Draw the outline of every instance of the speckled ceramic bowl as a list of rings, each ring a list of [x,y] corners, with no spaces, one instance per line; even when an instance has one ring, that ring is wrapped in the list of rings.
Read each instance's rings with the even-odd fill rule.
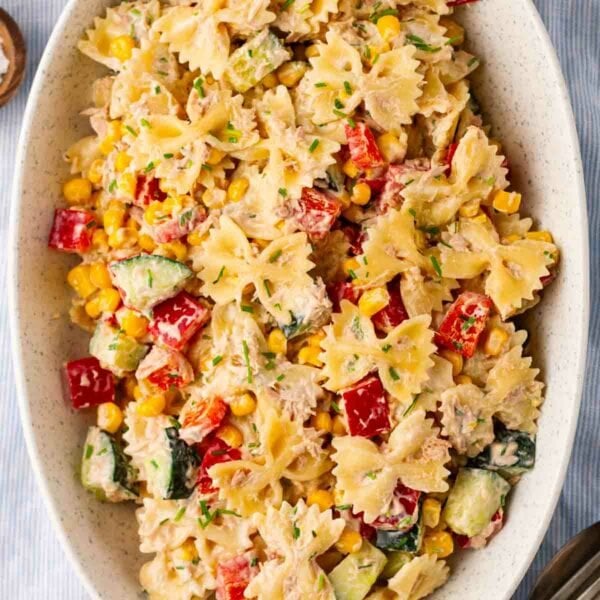
[[[525,208],[539,223],[553,231],[563,253],[560,276],[528,319],[537,363],[543,368],[547,391],[538,441],[538,460],[534,471],[525,477],[511,497],[506,528],[485,551],[461,553],[451,579],[436,597],[469,600],[509,598],[532,560],[551,517],[562,485],[575,430],[585,361],[588,315],[588,267],[587,222],[578,144],[566,89],[550,41],[530,0],[487,0],[460,10],[468,29],[470,46],[484,61],[475,89],[495,134],[504,142],[515,183],[524,193]],[[47,235],[67,168],[61,159],[62,152],[85,131],[86,123],[77,113],[89,105],[90,85],[99,71],[74,48],[84,30],[109,2],[102,0],[70,0],[43,57],[30,99],[20,143],[12,218],[12,241],[10,289],[14,356],[23,425],[34,469],[58,535],[92,597],[114,600],[126,600],[138,597],[137,571],[143,559],[137,552],[137,535],[132,506],[102,505],[82,489],[75,475],[85,431],[92,415],[75,415],[63,400],[60,372],[63,362],[84,353],[88,337],[69,324],[66,314],[70,293],[63,281],[72,261],[67,256],[47,250]]]

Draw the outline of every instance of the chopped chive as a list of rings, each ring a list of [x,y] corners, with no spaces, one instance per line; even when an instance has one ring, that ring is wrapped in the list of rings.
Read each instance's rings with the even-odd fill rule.
[[[283,374],[281,374],[276,377],[276,381],[280,382],[284,380],[285,379],[285,375]]]
[[[439,51],[442,47],[433,47],[425,42],[423,39],[418,36],[411,34],[406,35],[406,39],[410,42],[419,50],[430,53],[434,53]]]
[[[201,98],[205,98],[206,95],[203,86],[204,80],[200,77],[194,81],[193,86],[196,91]]]
[[[152,171],[155,167],[155,166],[154,162],[150,162],[146,167],[144,172],[147,174],[148,173]]]
[[[283,250],[279,249],[271,255],[269,259],[269,262],[272,263],[276,262],[281,256],[282,255],[282,251]]]
[[[163,520],[159,522],[159,526],[161,526],[168,522],[170,519],[168,518],[167,518],[163,519]]]
[[[335,508],[340,511],[347,510],[351,509],[352,505],[350,504],[345,504],[341,505],[336,505]]]
[[[349,82],[348,81],[344,81],[343,86],[344,84],[344,89],[347,94],[350,95],[352,94],[352,88]]]
[[[253,306],[247,305],[242,305],[241,308],[242,311],[248,313],[254,313],[254,309]]]
[[[310,146],[308,150],[311,153],[313,153],[317,148],[319,144],[319,140],[318,139],[314,139]]]
[[[282,6],[282,10],[286,10],[288,8],[293,4],[294,0],[285,0],[285,1]]]
[[[469,67],[473,66],[475,63],[479,62],[479,59],[477,57],[473,57],[468,61],[467,66]]]
[[[115,179],[110,182],[108,189],[110,193],[114,193],[117,187],[117,180]]]
[[[217,277],[212,283],[215,284],[219,282],[223,275],[225,271],[225,267],[224,264],[221,268]]]
[[[386,345],[382,346],[382,351],[385,353],[389,352],[389,351],[392,347],[392,345],[390,344],[384,344]]]
[[[142,118],[140,122],[143,127],[150,128],[152,127],[150,123],[146,119]]]
[[[338,99],[337,98],[334,100],[334,104],[335,108],[340,109],[344,108],[344,104]]]
[[[272,295],[270,288],[269,283],[267,280],[263,280],[263,284],[268,297],[271,297]]]
[[[416,212],[414,209],[410,208],[409,207],[408,212],[413,218],[415,218],[417,217]]]
[[[250,363],[249,352],[249,348],[246,340],[243,340],[242,343],[244,360],[247,368],[247,381],[250,385],[252,382],[252,372]]]
[[[293,534],[293,539],[296,540],[300,537],[301,531],[297,526],[295,522],[293,525],[292,536]]]
[[[212,171],[212,166],[205,163],[201,165],[201,169],[208,171]]]
[[[215,366],[219,364],[223,359],[223,356],[221,355],[216,355],[212,360],[212,365]]]
[[[137,137],[138,134],[137,133],[133,128],[127,125],[125,127],[130,134],[135,137]]]
[[[386,9],[376,12],[375,12],[369,16],[369,20],[374,23],[377,23],[379,19],[385,16],[389,15],[394,16],[398,15],[398,11],[399,10],[390,8],[391,9]]]
[[[405,411],[404,410],[403,416],[407,416],[411,411],[415,405],[417,401],[418,397],[418,395],[416,395],[412,402]]]
[[[392,367],[390,367],[388,371],[390,376],[391,377],[393,381],[397,381],[401,378],[400,377],[396,370]]]
[[[331,404],[331,406],[336,413],[339,414],[341,413],[341,410],[337,402],[336,402],[332,400],[330,404]]]
[[[349,117],[348,116],[347,121],[348,125],[353,129],[356,127],[356,123],[353,118]]]
[[[438,277],[442,277],[442,270],[438,261],[436,257],[434,256],[430,256],[430,259],[434,269]]]
[[[181,507],[177,512],[174,518],[174,522],[177,522],[181,520],[181,519],[184,515],[186,511],[186,507],[184,506],[185,507]]]
[[[287,189],[285,188],[279,188],[278,193],[280,195],[285,198],[287,195]]]
[[[334,109],[333,112],[335,115],[341,118],[346,118],[347,116],[347,114],[342,111],[338,110],[339,109]]]
[[[92,445],[88,444],[87,446],[86,444],[85,457],[87,459],[91,458],[92,454],[93,454],[94,448]]]
[[[161,87],[156,85],[154,90],[157,95],[161,93]]]
[[[317,88],[320,88],[327,87],[327,83],[323,82],[318,82],[313,85]]]
[[[148,270],[147,273],[147,277],[148,287],[151,288],[153,287],[153,274],[151,270]]]
[[[156,460],[152,459],[150,462],[151,465],[156,469],[160,468]]]
[[[167,153],[162,156],[166,159],[168,159],[173,158],[174,154],[170,153]]]

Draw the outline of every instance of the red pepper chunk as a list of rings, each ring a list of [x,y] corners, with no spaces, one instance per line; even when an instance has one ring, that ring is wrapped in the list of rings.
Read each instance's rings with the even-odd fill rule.
[[[446,3],[448,7],[456,7],[458,6],[476,2],[479,0],[450,0]]]
[[[218,438],[212,436],[207,438],[200,444],[198,449],[202,459],[198,474],[198,479],[197,479],[199,491],[204,494],[214,493],[218,490],[213,485],[212,479],[208,473],[208,471],[213,465],[225,462],[242,459],[240,450],[228,446],[225,442]],[[223,415],[217,424],[221,421],[225,413]]]
[[[138,175],[136,183],[135,199],[134,203],[138,206],[145,207],[154,201],[164,201],[168,195],[160,189],[159,180],[155,178],[142,175]]]
[[[181,416],[182,424],[183,428],[188,428],[192,427],[199,430],[198,434],[201,438],[213,431],[220,425],[228,411],[228,406],[220,397],[213,397],[206,400],[199,400],[190,406],[186,406]]]
[[[343,299],[348,300],[354,304],[358,302],[360,295],[360,290],[350,282],[340,281],[342,282],[336,282],[328,285],[327,288],[328,295],[332,302],[334,312],[340,312],[340,304]]]
[[[152,320],[149,327],[149,332],[155,341],[179,351],[191,338],[209,320],[210,311],[186,292],[182,292],[174,297],[169,299],[154,307]]]
[[[181,388],[190,383],[194,378],[194,373],[192,367],[182,354],[172,349],[155,346],[152,349],[141,362],[136,372],[136,376],[139,380],[146,379],[151,383],[165,391],[172,387]]]
[[[354,127],[347,124],[345,126],[345,132],[348,143],[351,161],[361,169],[371,169],[383,166],[385,162],[377,145],[374,135],[367,125],[363,123],[356,123]]]
[[[96,223],[94,214],[88,211],[80,209],[56,209],[53,223],[49,238],[48,247],[65,252],[74,253],[80,253],[87,252],[92,247],[92,237],[96,227]]]
[[[452,168],[452,161],[458,147],[458,143],[451,143],[448,147],[445,159],[446,169],[446,174],[450,175]]]
[[[362,380],[341,393],[346,414],[349,433],[354,436],[372,437],[390,431],[389,407],[386,395],[380,380],[376,375],[369,375]]]
[[[448,310],[439,327],[436,337],[437,344],[457,352],[466,358],[472,357],[475,351],[480,336],[485,328],[492,304],[491,300],[488,296],[472,292],[461,293]]]
[[[377,529],[396,530],[408,530],[412,528],[418,520],[419,514],[419,503],[422,493],[399,483],[395,490],[390,508],[387,514],[379,516],[371,525]]]
[[[332,228],[340,214],[342,209],[341,203],[331,195],[313,188],[303,188],[298,208],[295,215],[301,229],[306,232],[311,239],[316,240],[320,240],[324,238]]]
[[[257,573],[258,569],[254,563],[255,562],[253,553],[247,553],[219,563],[217,567],[217,581],[216,600],[244,600],[244,592],[251,580]]]
[[[409,316],[404,306],[400,292],[397,284],[388,285],[388,291],[390,298],[388,305],[372,316],[372,321],[376,329],[384,333],[389,333],[392,329],[410,317]]]
[[[71,361],[65,364],[65,373],[72,406],[77,410],[94,406],[107,402],[115,402],[115,381],[111,372],[101,367],[97,358],[89,357]]]

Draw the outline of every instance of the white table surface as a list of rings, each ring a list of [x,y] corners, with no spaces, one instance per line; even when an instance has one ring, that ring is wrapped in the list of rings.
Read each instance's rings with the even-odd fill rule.
[[[67,560],[55,536],[36,486],[27,455],[19,419],[10,354],[7,307],[6,301],[0,305],[0,600],[84,600],[87,596]],[[586,172],[591,233],[599,230],[600,150],[600,41],[596,33],[600,22],[600,0],[535,0],[555,44],[572,93]],[[597,400],[598,376],[600,369],[600,319],[594,313],[600,291],[597,278],[592,277],[592,320],[589,354],[589,373],[575,449],[561,501],[541,549],[515,598],[524,599],[540,569],[566,540],[584,527],[600,519],[600,406]],[[20,24],[28,44],[29,58],[27,79],[18,96],[6,107],[0,109],[0,226],[4,242],[7,238],[11,183],[21,118],[34,72],[49,35],[66,1],[62,0],[4,0],[1,4]],[[600,253],[599,245],[592,236],[591,266],[597,270]],[[0,289],[6,289],[6,259],[0,262]]]

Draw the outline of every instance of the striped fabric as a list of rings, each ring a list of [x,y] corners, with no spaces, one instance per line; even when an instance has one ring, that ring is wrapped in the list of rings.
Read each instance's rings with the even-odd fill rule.
[[[14,600],[85,600],[86,594],[74,574],[55,538],[37,490],[27,456],[16,407],[14,384],[10,361],[6,303],[0,304],[0,419],[3,428],[0,437],[0,454],[3,458],[0,481],[0,598]],[[556,46],[574,102],[585,167],[591,233],[600,231],[600,41],[596,32],[600,21],[600,0],[535,0]],[[586,526],[600,519],[600,405],[596,400],[596,391],[600,386],[600,316],[592,311],[588,377],[574,453],[561,500],[547,535],[533,565],[515,596],[518,600],[525,599],[541,568],[571,536]],[[66,0],[4,0],[1,5],[12,14],[21,25],[29,46],[29,65],[27,81],[17,98],[0,112],[0,220],[2,239],[7,239],[10,185],[15,149],[22,113],[33,74],[53,25]],[[600,240],[592,235],[591,265],[598,266],[600,257]],[[600,277],[592,278],[592,299],[600,297]],[[0,265],[0,290],[6,287],[5,260]],[[503,2],[510,0],[485,0]]]

